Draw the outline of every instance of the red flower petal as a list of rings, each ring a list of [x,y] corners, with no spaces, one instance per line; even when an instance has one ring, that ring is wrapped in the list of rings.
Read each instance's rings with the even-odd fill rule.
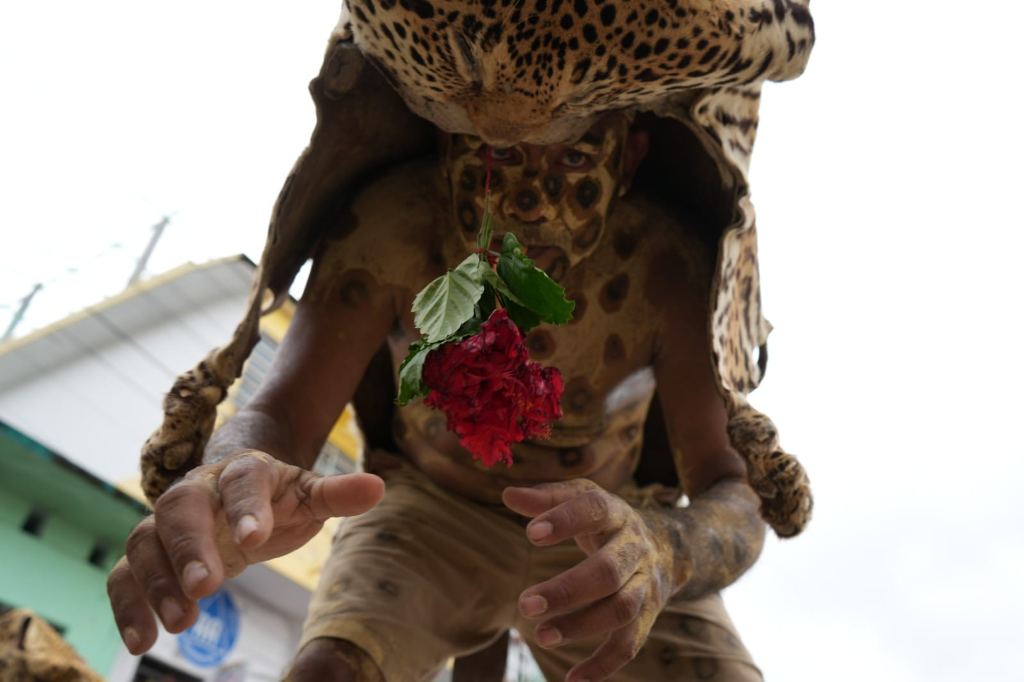
[[[559,369],[552,367],[543,367],[529,359],[522,335],[504,309],[497,309],[481,327],[480,333],[458,342],[446,344],[429,354],[424,364],[423,380],[431,390],[425,403],[446,413],[449,429],[458,435],[461,444],[479,461],[489,467],[500,461],[511,467],[512,457],[509,445],[527,438],[549,435],[552,422],[562,416],[560,401],[564,386]]]

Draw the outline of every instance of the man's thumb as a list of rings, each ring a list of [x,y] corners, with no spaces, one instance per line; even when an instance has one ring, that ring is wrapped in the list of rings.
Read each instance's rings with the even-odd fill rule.
[[[364,513],[375,506],[382,499],[385,487],[382,479],[372,474],[356,473],[330,476],[317,479],[312,485],[310,501],[311,510],[315,518],[322,519],[343,516],[353,516]]]

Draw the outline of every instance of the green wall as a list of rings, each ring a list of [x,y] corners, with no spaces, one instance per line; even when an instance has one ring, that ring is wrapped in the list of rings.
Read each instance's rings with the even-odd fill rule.
[[[65,638],[97,673],[108,674],[121,645],[106,594],[106,575],[123,551],[124,543],[132,527],[145,515],[147,509],[0,421],[0,601],[8,606],[30,608],[62,630]],[[34,509],[45,513],[46,519],[36,536],[21,528]],[[90,556],[97,543],[110,548],[101,567],[89,563]]]
[[[10,524],[7,513],[20,506],[26,516],[31,506],[28,502],[11,497],[8,491],[0,488],[0,505],[5,517],[0,525],[0,601],[12,606],[30,608],[55,625],[63,628],[65,638],[96,672],[106,675],[121,644],[106,596],[106,571],[87,563],[91,542],[86,546],[86,538],[72,532],[74,528],[62,519],[50,518],[40,538],[21,531],[20,522]],[[71,537],[80,556],[74,558],[51,543],[67,541]]]

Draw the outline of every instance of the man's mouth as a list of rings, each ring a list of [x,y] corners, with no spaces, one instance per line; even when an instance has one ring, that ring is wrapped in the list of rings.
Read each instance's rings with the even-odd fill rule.
[[[526,256],[532,259],[536,258],[540,255],[547,251],[550,247],[546,245],[533,245],[523,244]],[[499,252],[502,250],[502,246],[504,234],[493,236],[490,246],[491,250]]]

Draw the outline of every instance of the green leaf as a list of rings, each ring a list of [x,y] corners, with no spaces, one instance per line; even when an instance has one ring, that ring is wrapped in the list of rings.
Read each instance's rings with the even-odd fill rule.
[[[421,338],[411,344],[408,352],[399,369],[400,386],[396,404],[403,406],[416,399],[427,395],[431,389],[422,381],[423,366],[430,352],[448,343],[453,343],[479,333],[482,321],[474,316],[463,324],[455,334],[443,340],[434,342],[428,342]]]
[[[427,342],[443,341],[453,334],[468,320],[473,317],[475,305],[483,293],[484,286],[479,265],[479,257],[475,254],[471,254],[454,269],[435,279],[420,292],[414,300],[412,308],[415,324]]]
[[[416,341],[410,346],[408,354],[401,364],[399,371],[400,383],[399,394],[396,400],[397,404],[403,406],[414,400],[427,394],[429,390],[422,381],[423,365],[430,351],[434,350],[441,343],[426,343],[422,341]]]
[[[529,331],[541,323],[541,318],[534,312],[510,300],[506,302],[506,308],[511,319],[520,329],[524,333]]]
[[[564,324],[571,320],[575,302],[566,299],[564,289],[550,278],[546,273],[533,265],[533,261],[525,256],[521,245],[513,233],[506,233],[503,241],[502,252],[497,264],[497,273],[514,296],[516,301],[539,317],[541,321],[558,324]]]
[[[523,305],[522,301],[514,294],[505,282],[488,264],[481,264],[482,269],[481,276],[485,283],[502,296],[505,301],[511,301]]]
[[[493,220],[492,215],[489,210],[485,208],[480,230],[478,231],[477,246],[481,249],[489,249],[493,233]]]

